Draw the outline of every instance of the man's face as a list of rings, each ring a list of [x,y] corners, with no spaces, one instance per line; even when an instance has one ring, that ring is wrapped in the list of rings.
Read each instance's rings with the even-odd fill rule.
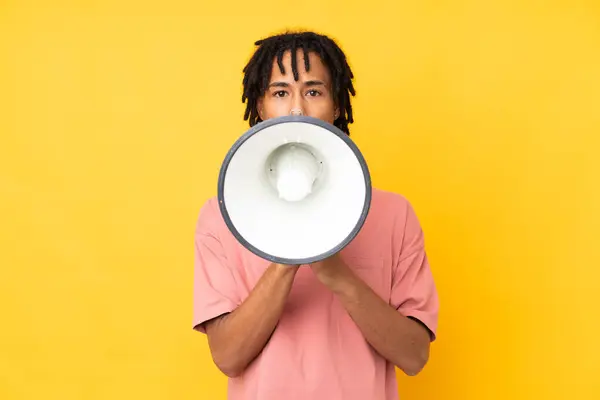
[[[269,84],[264,96],[260,98],[257,105],[260,118],[264,121],[271,118],[300,113],[305,116],[309,116],[323,120],[332,124],[339,115],[335,103],[332,92],[331,79],[328,69],[322,62],[319,56],[313,52],[309,52],[310,71],[306,72],[304,64],[304,56],[303,51],[297,50],[297,67],[299,75],[299,80],[295,81],[293,76],[291,62],[291,52],[287,51],[284,55],[282,61],[286,73],[282,75],[275,58],[273,62],[273,66]]]

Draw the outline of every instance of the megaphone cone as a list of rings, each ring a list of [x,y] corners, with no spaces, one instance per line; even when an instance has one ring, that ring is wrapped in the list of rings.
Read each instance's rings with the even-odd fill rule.
[[[320,261],[340,251],[354,239],[365,222],[371,204],[371,179],[365,160],[355,143],[340,129],[322,120],[304,116],[284,116],[263,121],[251,128],[234,143],[221,166],[218,183],[218,199],[221,212],[228,227],[239,242],[250,251],[262,258],[281,264],[298,265]]]

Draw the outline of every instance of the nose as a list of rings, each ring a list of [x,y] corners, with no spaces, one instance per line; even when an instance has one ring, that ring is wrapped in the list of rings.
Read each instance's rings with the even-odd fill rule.
[[[291,100],[292,100],[290,105],[291,105],[290,115],[300,116],[305,115],[304,105],[303,103],[303,99],[300,93],[294,93],[294,94]]]

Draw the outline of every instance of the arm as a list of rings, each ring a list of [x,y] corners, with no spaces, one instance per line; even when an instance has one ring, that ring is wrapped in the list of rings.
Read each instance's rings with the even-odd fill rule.
[[[329,288],[339,299],[370,345],[379,353],[410,376],[416,375],[426,364],[429,356],[430,336],[428,330],[415,321],[404,316],[378,296],[373,290],[350,270],[339,257],[335,256],[329,259],[311,266],[319,280]]]
[[[276,326],[281,315],[298,267],[275,264],[271,264],[259,280],[254,288],[244,302],[233,311],[206,322],[205,327],[211,352],[215,363],[223,373],[230,377],[238,376],[264,348]]]
[[[428,361],[430,342],[435,339],[437,326],[438,304],[437,293],[424,247],[424,236],[416,215],[412,207],[404,201],[388,211],[390,216],[394,216],[394,224],[391,232],[392,252],[392,277],[389,304],[376,293],[351,270],[338,255],[311,266],[318,279],[333,291],[356,324],[369,344],[381,355],[411,376],[419,373]],[[395,212],[404,209],[404,212]]]
[[[202,207],[196,226],[195,237],[193,305],[193,326],[195,330],[206,334],[214,362],[222,372],[231,377],[239,375],[262,350],[275,328],[280,317],[298,267],[275,264],[269,265],[249,294],[245,288],[242,270],[237,263],[239,257],[231,247],[233,240],[219,211],[217,199],[213,198]]]

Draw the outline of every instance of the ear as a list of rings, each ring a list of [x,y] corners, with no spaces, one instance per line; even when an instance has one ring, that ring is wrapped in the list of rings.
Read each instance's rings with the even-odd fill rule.
[[[263,97],[261,97],[257,99],[257,106],[256,104],[258,114],[260,118],[260,119],[264,121],[265,117],[264,119],[263,102]]]
[[[334,113],[334,121],[337,120],[340,114],[339,109],[340,108],[336,107]]]

